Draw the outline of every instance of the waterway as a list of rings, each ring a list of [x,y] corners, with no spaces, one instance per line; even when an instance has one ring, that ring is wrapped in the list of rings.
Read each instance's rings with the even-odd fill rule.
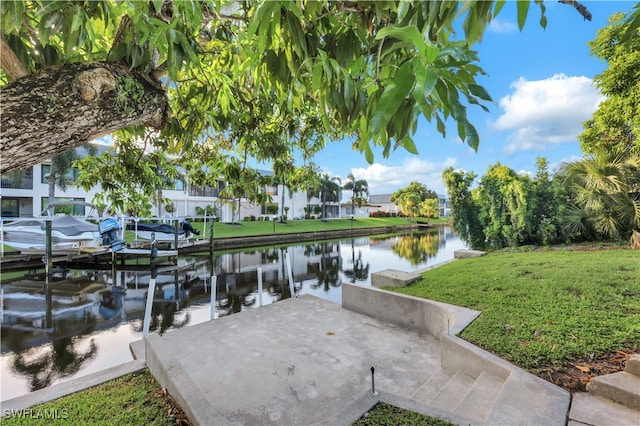
[[[155,276],[156,284],[149,327],[150,332],[162,334],[211,319],[212,283],[215,283],[215,318],[272,303],[291,297],[285,254],[289,258],[294,284],[294,296],[309,294],[341,304],[341,284],[347,282],[370,286],[371,273],[387,269],[415,271],[452,259],[454,251],[465,247],[464,243],[447,228],[442,227],[390,236],[371,236],[302,243],[281,247],[265,247],[180,257],[176,264],[159,264],[153,271],[149,266],[131,265],[89,270],[56,270],[47,286],[43,271],[28,271],[15,278],[4,280],[0,294],[2,311],[0,367],[1,371],[0,402],[74,378],[100,371],[133,360],[128,343],[142,338],[144,314],[150,279]],[[258,270],[262,277],[262,292],[259,291]]]

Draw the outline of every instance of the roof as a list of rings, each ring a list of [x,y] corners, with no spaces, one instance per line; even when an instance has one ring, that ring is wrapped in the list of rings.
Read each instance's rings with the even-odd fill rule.
[[[392,203],[390,200],[392,194],[379,194],[377,195],[370,195],[369,199],[369,203],[372,204],[379,204]]]

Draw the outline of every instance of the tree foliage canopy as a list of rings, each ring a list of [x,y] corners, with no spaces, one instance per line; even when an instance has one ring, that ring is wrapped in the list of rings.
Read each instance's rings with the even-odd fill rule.
[[[589,43],[592,55],[607,62],[607,69],[595,77],[594,81],[599,90],[608,97],[599,105],[592,119],[588,120],[584,126],[584,131],[579,137],[583,152],[590,154],[603,150],[618,151],[621,145],[623,150],[640,152],[640,35],[624,41],[624,37],[630,25],[623,22],[624,14],[616,14],[610,18],[608,26],[599,30],[595,39]]]
[[[566,165],[565,170],[567,185],[573,196],[574,226],[582,232],[602,235],[614,238],[628,238],[634,229],[640,229],[640,37],[638,33],[640,15],[637,10],[632,16],[636,18],[624,20],[624,15],[618,14],[611,17],[608,26],[599,30],[597,36],[589,45],[593,55],[607,62],[607,69],[593,79],[598,87],[608,98],[601,103],[591,119],[584,124],[584,131],[579,137],[582,149],[587,154],[584,159]],[[635,31],[634,36],[629,37],[630,31]]]
[[[484,106],[492,98],[475,80],[483,72],[471,45],[480,39],[488,23],[501,12],[505,0],[476,2],[446,1],[219,1],[123,0],[83,1],[5,0],[0,3],[2,34],[0,38],[2,128],[0,173],[26,167],[110,132],[116,132],[115,139],[145,141],[154,153],[167,153],[183,157],[194,177],[204,183],[203,169],[216,176],[248,170],[244,159],[249,155],[267,164],[298,149],[306,162],[299,168],[290,161],[280,164],[291,182],[304,181],[314,169],[310,160],[326,139],[355,134],[354,146],[373,162],[373,146],[380,146],[385,157],[400,146],[413,153],[419,151],[412,137],[419,117],[424,116],[443,136],[452,121],[460,138],[476,150],[480,137],[467,117],[467,106]],[[517,2],[517,21],[522,29],[532,1]],[[146,192],[152,190],[143,183],[145,172],[132,170],[127,173]],[[540,24],[546,26],[544,1],[534,0],[541,12]],[[461,21],[465,37],[456,36],[453,25]],[[125,160],[114,160],[109,167],[133,166]]]
[[[428,189],[427,186],[416,181],[412,181],[407,187],[400,189],[392,194],[389,201],[395,202],[401,209],[404,214],[415,217],[421,215],[424,211],[428,213],[426,217],[432,217],[435,213],[433,210],[434,205],[430,202],[423,204],[426,200],[435,199],[437,207],[438,200],[438,196],[435,191]]]
[[[499,163],[489,166],[486,174],[482,176],[476,188],[471,188],[476,178],[475,174],[461,171],[455,171],[451,168],[444,171],[443,178],[449,194],[452,211],[452,228],[474,248],[481,249],[485,248],[498,249],[506,247],[532,244],[543,245],[565,242],[577,233],[571,235],[569,221],[563,217],[567,210],[567,195],[564,189],[564,181],[551,179],[548,172],[546,159],[538,158],[538,170],[534,178],[521,174],[517,174],[514,170]]]

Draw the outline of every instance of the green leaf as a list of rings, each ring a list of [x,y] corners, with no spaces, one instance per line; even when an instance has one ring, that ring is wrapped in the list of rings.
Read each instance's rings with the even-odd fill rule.
[[[495,17],[499,14],[506,2],[506,0],[497,0],[495,4],[493,15]]]
[[[364,143],[365,157],[366,159],[369,164],[373,164],[374,158],[373,152],[368,142],[362,142],[363,145]]]
[[[415,26],[401,27],[403,28],[395,27],[386,27],[381,29],[376,35],[376,40],[379,40],[385,37],[392,37],[410,44],[417,48],[421,56],[425,53],[427,47],[425,38]]]
[[[162,7],[164,0],[152,0],[152,3],[155,10],[158,11],[162,10]]]
[[[350,76],[346,75],[344,79],[343,89],[344,93],[344,103],[346,108],[348,112],[352,111],[354,107],[354,98],[353,83]]]
[[[470,92],[475,96],[483,100],[488,101],[492,101],[491,97],[486,90],[482,86],[474,84],[468,84],[467,87],[468,87]]]
[[[426,73],[426,77],[424,82],[423,91],[425,97],[429,97],[433,91],[439,77],[438,76],[433,70],[429,69],[428,69]]]
[[[410,91],[414,84],[415,78],[411,70],[411,62],[405,62],[400,68],[396,74],[393,81],[388,84],[376,105],[376,110],[373,115],[370,123],[371,129],[371,133],[375,135],[385,128]]]
[[[398,19],[397,17],[398,21],[402,21],[405,17],[412,6],[410,2],[406,1],[400,1],[398,7],[397,13]]]
[[[64,41],[63,39],[64,47],[64,51],[67,58],[73,54],[73,49],[76,45],[78,40],[79,33],[76,31],[63,31]]]
[[[400,145],[404,148],[410,153],[415,155],[419,154],[414,141],[410,136],[406,136],[400,141]]]
[[[85,18],[85,16],[84,12],[80,6],[76,6],[74,7],[75,11],[73,15],[71,26],[71,30],[72,32],[77,31],[81,27],[84,22]]]
[[[312,91],[316,91],[320,89],[321,88],[323,72],[323,66],[322,62],[318,61],[316,61],[313,67],[312,76]]]
[[[430,44],[426,44],[426,52],[425,59],[426,63],[433,63],[437,58],[440,53],[440,49],[437,47],[429,43]]]
[[[530,0],[520,0],[518,1],[517,2],[517,8],[518,26],[521,31],[524,27],[530,4]]]
[[[297,18],[302,18],[303,13],[302,12],[301,8],[298,6],[297,2],[291,1],[286,1],[288,2],[283,2],[283,7],[290,12]]]
[[[470,147],[477,151],[479,146],[479,137],[478,133],[476,129],[469,121],[465,121],[464,124],[466,138],[465,141]]]
[[[27,3],[22,1],[2,1],[0,4],[0,10],[2,14],[2,21],[3,33],[8,34],[14,32],[18,32],[21,28]]]

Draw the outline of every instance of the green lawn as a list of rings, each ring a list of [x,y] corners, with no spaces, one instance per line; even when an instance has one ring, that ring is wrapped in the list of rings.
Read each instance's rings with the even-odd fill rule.
[[[601,354],[617,350],[640,350],[640,252],[631,250],[617,249],[573,251],[564,249],[508,253],[491,253],[483,257],[459,260],[424,273],[422,280],[406,288],[390,290],[458,305],[482,311],[481,316],[462,332],[460,336],[529,370],[545,365],[567,363],[596,354]]]
[[[19,410],[12,414],[5,412],[5,417],[0,421],[4,425],[44,425],[57,424],[90,425],[167,425],[184,424],[185,417],[181,410],[160,386],[147,369],[139,374],[130,374],[89,389],[66,396],[57,400],[38,405],[25,410]]]
[[[251,236],[278,233],[276,234],[311,232],[341,230],[390,226],[410,225],[415,224],[415,220],[411,220],[407,218],[358,218],[353,220],[349,219],[332,219],[325,221],[315,219],[305,220],[290,220],[285,223],[274,221],[267,222],[263,221],[255,221],[239,222],[235,224],[223,223],[215,223],[214,228],[214,238],[224,238],[242,236]],[[445,217],[440,219],[428,219],[429,223],[444,223],[448,221]],[[196,223],[197,228],[202,231],[203,223]]]
[[[454,426],[454,424],[447,421],[422,414],[410,411],[385,403],[377,403],[371,410],[366,413],[358,420],[353,422],[351,426]]]

